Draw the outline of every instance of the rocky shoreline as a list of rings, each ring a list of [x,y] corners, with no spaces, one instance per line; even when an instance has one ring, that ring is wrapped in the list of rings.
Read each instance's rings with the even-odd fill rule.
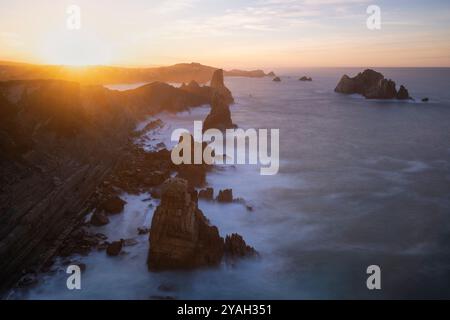
[[[86,232],[85,214],[93,212],[89,225],[103,225],[108,223],[108,216],[122,212],[124,202],[118,197],[121,192],[133,194],[148,191],[156,198],[162,197],[161,186],[174,172],[186,179],[206,175],[207,166],[202,166],[193,171],[183,166],[175,167],[170,160],[170,151],[164,149],[148,153],[135,144],[135,138],[159,124],[150,124],[141,132],[134,131],[137,122],[145,116],[164,111],[175,112],[209,103],[214,107],[213,96],[227,109],[232,100],[231,92],[223,85],[223,70],[213,77],[212,86],[200,86],[194,83],[177,88],[157,82],[132,90],[117,92],[94,86],[86,87],[63,81],[17,81],[0,84],[0,103],[8,106],[1,109],[19,109],[24,111],[11,114],[1,120],[11,122],[11,128],[23,128],[21,132],[14,130],[0,132],[0,146],[7,158],[1,158],[5,175],[1,182],[2,211],[0,237],[0,252],[2,272],[0,286],[3,292],[21,278],[19,285],[31,283],[29,274],[49,270],[56,256],[68,257],[74,254],[86,255],[93,249],[106,250],[109,255],[117,255],[128,239],[119,239],[109,242],[104,235]],[[53,112],[62,106],[63,111],[57,115],[58,126],[50,126],[55,117]],[[45,98],[50,108],[44,112],[38,109]],[[74,122],[74,114],[84,116],[84,122]],[[222,253],[225,241],[216,248]],[[145,233],[151,230],[136,230]],[[64,95],[56,94],[62,90]],[[33,112],[39,112],[38,118]]]

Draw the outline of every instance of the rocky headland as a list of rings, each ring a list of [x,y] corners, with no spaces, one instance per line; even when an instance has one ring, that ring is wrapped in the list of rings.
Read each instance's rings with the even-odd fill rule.
[[[212,82],[214,88],[193,83],[177,88],[161,82],[156,82],[131,90],[121,92],[106,89],[101,86],[85,86],[78,83],[58,80],[31,80],[9,81],[0,83],[0,239],[0,290],[5,289],[19,279],[23,271],[44,269],[51,264],[54,256],[88,252],[93,247],[107,249],[111,244],[110,252],[115,253],[122,242],[105,243],[104,235],[80,231],[86,214],[93,211],[92,224],[103,225],[108,223],[108,215],[119,213],[125,204],[118,196],[120,192],[136,193],[146,191],[161,195],[160,185],[174,172],[181,169],[175,168],[170,160],[170,151],[165,149],[155,152],[146,152],[134,143],[136,124],[147,116],[163,111],[175,112],[206,104],[213,104],[213,97],[218,95],[227,102],[232,101],[231,93],[223,86],[223,75]]]

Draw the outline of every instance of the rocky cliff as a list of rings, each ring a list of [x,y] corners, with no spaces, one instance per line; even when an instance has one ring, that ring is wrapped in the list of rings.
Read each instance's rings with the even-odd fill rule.
[[[0,290],[16,280],[21,271],[33,265],[40,265],[53,255],[67,235],[80,220],[88,209],[87,200],[93,195],[97,188],[121,161],[124,149],[130,142],[137,120],[148,114],[152,114],[163,110],[177,111],[210,102],[210,96],[202,96],[158,82],[125,92],[111,91],[99,86],[83,86],[73,82],[54,80],[29,80],[0,82],[0,271]]]

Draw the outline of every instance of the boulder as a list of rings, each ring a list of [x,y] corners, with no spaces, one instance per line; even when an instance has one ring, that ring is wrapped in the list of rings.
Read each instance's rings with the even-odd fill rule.
[[[313,80],[312,79],[311,77],[303,76],[300,78],[299,77],[299,81],[305,81],[309,82]]]
[[[123,247],[124,241],[122,238],[121,240],[112,242],[112,243],[108,245],[107,249],[106,247],[106,252],[108,256],[118,256],[120,253]]]
[[[126,201],[122,200],[120,197],[116,196],[112,196],[101,203],[99,207],[97,209],[101,211],[103,211],[108,214],[117,214],[122,212],[126,203]]]
[[[218,195],[217,197],[217,201],[219,202],[228,203],[233,202],[233,194],[232,189],[227,189],[223,190],[220,190]]]
[[[153,271],[177,269],[188,269],[200,267],[215,266],[219,264],[222,258],[224,242],[220,236],[217,227],[211,226],[199,208],[196,201],[196,197],[193,193],[188,191],[188,185],[187,181],[179,178],[170,178],[163,184],[161,202],[157,208],[153,216],[149,240],[150,240],[150,247],[147,261],[149,269]]]
[[[94,226],[101,226],[105,225],[109,223],[109,219],[108,218],[103,212],[99,211],[95,211],[92,215],[90,220],[90,224]]]
[[[273,81],[276,82],[280,82],[281,80],[281,78],[277,76],[278,77],[273,78]]]

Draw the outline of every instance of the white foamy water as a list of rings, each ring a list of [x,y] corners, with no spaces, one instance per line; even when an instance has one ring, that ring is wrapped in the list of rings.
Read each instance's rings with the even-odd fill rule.
[[[136,246],[125,248],[125,254],[114,258],[107,257],[105,252],[93,252],[86,257],[73,257],[87,265],[82,281],[83,290],[72,292],[65,287],[67,276],[60,266],[54,273],[41,275],[39,284],[31,289],[15,291],[10,298],[55,299],[149,299],[167,296],[183,299],[304,298],[450,298],[450,264],[450,95],[446,89],[450,81],[450,71],[446,69],[388,69],[380,71],[400,84],[405,84],[415,98],[430,97],[433,103],[386,101],[371,101],[333,93],[334,87],[343,73],[354,75],[357,70],[310,69],[287,72],[280,83],[273,83],[271,79],[227,78],[226,83],[235,96],[236,104],[231,107],[233,121],[243,128],[280,128],[280,173],[274,176],[260,176],[259,166],[241,165],[218,167],[208,175],[207,183],[216,189],[233,188],[234,196],[244,198],[254,209],[250,212],[241,204],[222,204],[200,201],[199,205],[212,224],[217,225],[222,236],[237,231],[262,254],[258,261],[246,261],[233,268],[223,265],[219,268],[186,272],[150,273],[147,268],[148,235],[138,236],[135,228],[149,225],[157,200],[144,201],[149,195],[124,196],[128,203],[123,214],[112,217],[110,224],[101,228],[92,228],[108,235],[110,239],[133,238],[139,242]],[[165,122],[165,126],[142,141],[150,148],[161,141],[171,147],[170,134],[176,127],[192,130],[193,120],[203,120],[209,110],[207,106],[176,115],[164,114],[156,116]],[[382,291],[374,292],[366,289],[366,267],[373,264],[380,265],[382,272]],[[296,81],[303,74],[311,75],[315,81],[308,83]],[[173,288],[170,292],[158,290],[161,284]]]

